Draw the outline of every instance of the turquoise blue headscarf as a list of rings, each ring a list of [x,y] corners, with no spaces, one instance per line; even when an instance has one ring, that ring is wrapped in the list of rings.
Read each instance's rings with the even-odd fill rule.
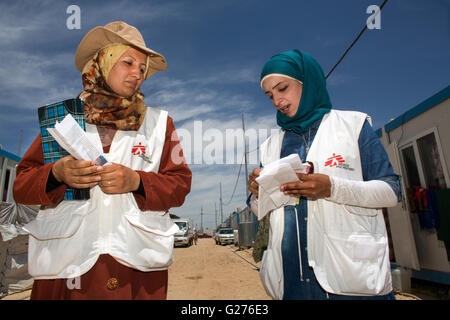
[[[302,93],[300,103],[297,112],[292,118],[288,117],[278,110],[277,115],[277,124],[282,128],[286,130],[292,130],[297,133],[302,133],[306,132],[313,122],[320,118],[325,114],[329,112],[332,106],[326,87],[326,82],[322,68],[314,58],[308,54],[299,50],[289,50],[273,56],[264,66],[262,70],[260,79],[262,80],[266,75],[274,73],[283,74],[299,80],[303,83]]]

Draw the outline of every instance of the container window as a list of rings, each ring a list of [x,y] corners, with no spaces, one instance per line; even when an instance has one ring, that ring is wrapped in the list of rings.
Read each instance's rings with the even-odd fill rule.
[[[406,171],[406,176],[408,181],[408,185],[409,187],[414,186],[419,186],[421,185],[415,156],[413,147],[411,146],[404,148],[402,151],[402,156],[404,163]]]
[[[433,132],[417,140],[417,145],[419,152],[423,170],[426,186],[426,188],[433,189],[442,189],[446,188],[445,178],[443,168],[442,166],[434,132]]]

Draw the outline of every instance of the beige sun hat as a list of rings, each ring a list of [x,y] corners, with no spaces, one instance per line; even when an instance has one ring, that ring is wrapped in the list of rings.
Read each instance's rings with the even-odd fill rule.
[[[122,21],[110,22],[104,26],[98,26],[90,30],[81,41],[77,49],[75,56],[75,66],[81,73],[85,66],[99,50],[111,44],[118,43],[131,45],[147,53],[149,58],[149,64],[146,79],[158,71],[167,70],[167,64],[164,56],[157,52],[148,48],[147,47],[141,34],[136,28]]]

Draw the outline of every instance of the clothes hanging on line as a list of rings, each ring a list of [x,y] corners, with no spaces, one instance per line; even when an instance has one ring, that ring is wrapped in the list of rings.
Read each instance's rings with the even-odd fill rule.
[[[440,220],[439,214],[438,212],[436,199],[435,190],[431,189],[422,188],[418,186],[414,186],[407,191],[408,195],[408,199],[410,204],[410,210],[418,215],[420,225],[422,229],[438,229]]]

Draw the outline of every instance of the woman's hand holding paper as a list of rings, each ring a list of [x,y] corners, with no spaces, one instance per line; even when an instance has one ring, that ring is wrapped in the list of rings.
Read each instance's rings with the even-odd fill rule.
[[[101,178],[98,174],[98,172],[102,167],[95,166],[95,162],[87,160],[77,160],[72,156],[69,155],[59,160],[54,164],[52,168],[52,172],[55,178],[60,182],[62,182],[74,188],[80,189],[93,187],[98,184]]]
[[[135,171],[125,166],[115,163],[110,164],[112,165],[107,165],[103,166],[100,173],[101,177],[100,187],[102,191],[108,194],[117,194],[130,192],[135,191],[139,188],[140,180],[139,174]]]
[[[312,199],[316,199],[329,197],[331,194],[331,183],[328,175],[320,174],[309,174],[297,173],[298,178],[302,181],[291,182],[281,185],[280,189],[284,194],[289,195],[294,197],[298,197],[303,196]]]
[[[259,177],[261,170],[260,168],[255,168],[251,174],[249,175],[248,186],[250,192],[257,198],[258,198],[259,186],[258,182],[256,182],[255,178]]]

